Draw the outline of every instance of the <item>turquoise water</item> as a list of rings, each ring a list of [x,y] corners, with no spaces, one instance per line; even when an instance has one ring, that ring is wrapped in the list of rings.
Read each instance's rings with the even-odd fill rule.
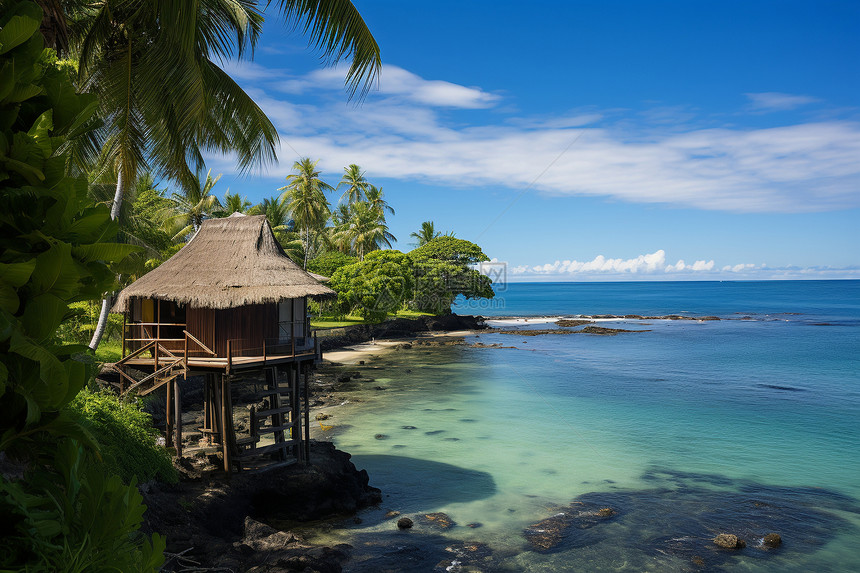
[[[601,313],[719,315],[722,321],[621,320],[601,322],[602,326],[650,331],[603,336],[581,334],[524,336],[484,332],[466,341],[514,348],[416,347],[388,354],[362,369],[364,376],[374,378],[345,405],[332,411],[334,441],[371,475],[371,484],[384,490],[384,505],[362,513],[362,523],[334,529],[327,535],[355,546],[350,571],[860,571],[860,281],[770,283],[638,283],[509,285],[500,315],[532,316],[516,328],[555,328],[533,317]],[[555,547],[545,552],[530,545],[523,530],[560,512],[572,517]],[[719,532],[738,533],[749,545],[738,553],[718,550],[708,542]],[[401,533],[382,514],[393,509],[417,521],[414,529]],[[421,518],[422,514],[442,511],[458,524],[443,532]],[[616,515],[605,521],[574,518],[578,512],[611,506]],[[785,545],[770,552],[759,546],[762,536],[780,532]]]

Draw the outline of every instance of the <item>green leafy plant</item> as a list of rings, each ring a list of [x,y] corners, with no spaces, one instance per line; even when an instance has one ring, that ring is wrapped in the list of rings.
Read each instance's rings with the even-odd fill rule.
[[[10,482],[0,476],[0,571],[52,572],[116,571],[129,572],[157,571],[164,561],[165,539],[156,533],[150,539],[139,531],[145,507],[135,481],[125,485],[119,476],[109,474],[104,467],[72,439],[62,439],[57,445],[54,457],[49,467],[35,469],[27,474],[24,480]]]
[[[118,232],[105,206],[95,206],[88,200],[86,180],[67,175],[70,162],[66,144],[89,133],[97,102],[93,96],[74,92],[67,67],[56,66],[56,55],[43,48],[41,10],[35,2],[0,0],[0,468],[0,571],[156,571],[163,560],[164,541],[158,534],[148,538],[138,532],[144,509],[134,478],[126,485],[119,476],[109,474],[96,456],[97,443],[67,407],[92,376],[94,361],[87,346],[61,343],[56,335],[59,327],[75,315],[69,304],[96,299],[113,286],[115,272],[112,267],[138,248],[109,241]],[[5,471],[8,465],[23,469],[23,479]]]
[[[96,104],[94,96],[75,93],[67,70],[56,67],[53,53],[44,49],[40,33],[41,11],[33,2],[5,3],[0,22],[0,150],[0,450],[27,452],[27,442],[43,434],[72,435],[87,442],[88,435],[61,413],[90,377],[93,366],[83,345],[57,343],[55,331],[70,315],[69,303],[95,299],[112,285],[114,274],[107,263],[119,262],[137,248],[105,241],[117,233],[105,207],[90,204],[85,180],[67,176],[66,142],[87,132]]]
[[[107,470],[120,476],[126,483],[130,483],[135,477],[140,481],[145,482],[154,479],[170,483],[178,482],[178,475],[172,464],[170,453],[163,447],[157,444],[158,432],[152,426],[151,416],[143,410],[140,404],[133,402],[124,402],[111,392],[82,390],[69,407],[78,415],[99,443],[102,462]]]

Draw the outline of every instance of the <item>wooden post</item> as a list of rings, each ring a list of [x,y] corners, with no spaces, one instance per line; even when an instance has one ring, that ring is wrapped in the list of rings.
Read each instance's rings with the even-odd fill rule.
[[[222,410],[222,405],[221,392],[216,375],[212,373],[211,386],[211,394],[213,398],[213,403],[211,409],[211,415],[213,418],[213,428],[215,432],[213,435],[213,440],[217,443],[221,444],[223,439],[223,421],[221,416]]]
[[[187,334],[188,333],[184,334],[184,366],[187,372],[188,364],[188,342],[189,342]]]
[[[210,384],[210,374],[206,374],[204,379],[203,390],[203,397],[204,415],[203,428],[210,431],[206,433],[206,443],[211,444],[211,430],[213,429],[211,411],[211,400],[212,398]]]
[[[182,418],[181,395],[181,391],[178,377],[172,381],[172,385],[174,385],[174,415],[175,437],[175,446],[178,458],[182,458]]]
[[[295,331],[294,327],[291,327],[291,352],[292,356],[295,356]]]
[[[230,437],[233,432],[231,417],[231,411],[230,388],[227,375],[222,373],[221,378],[221,404],[222,408],[221,412],[222,428],[222,446],[224,469],[228,476],[232,475],[231,450],[231,441]]]
[[[122,341],[122,358],[125,358],[126,354],[126,340],[127,334],[126,336],[127,320],[127,311],[123,311],[123,316]]]
[[[309,430],[310,426],[309,419],[309,369],[306,365],[304,376],[304,405],[305,439],[305,445],[304,443],[305,453],[304,460],[305,464],[309,464],[310,460],[310,437]]]
[[[226,372],[228,376],[231,373],[232,365],[232,340],[228,338],[227,343],[227,367]]]
[[[165,416],[166,418],[165,431],[166,447],[173,447],[173,384],[166,384],[166,402]]]
[[[264,368],[266,364],[267,346],[266,344],[266,340],[264,337],[263,342],[263,364]]]

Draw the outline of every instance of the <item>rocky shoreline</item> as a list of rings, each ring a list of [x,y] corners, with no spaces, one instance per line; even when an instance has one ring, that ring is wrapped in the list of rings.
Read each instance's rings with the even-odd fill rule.
[[[163,571],[251,571],[258,573],[305,572],[338,573],[349,559],[351,547],[347,545],[317,545],[297,531],[350,519],[359,509],[379,504],[382,499],[380,490],[370,486],[367,471],[355,469],[348,453],[336,449],[325,437],[324,426],[313,424],[310,464],[295,464],[260,472],[234,474],[225,479],[217,455],[206,455],[201,451],[194,452],[196,436],[189,432],[183,439],[190,456],[174,461],[182,479],[175,485],[152,482],[140,486],[147,508],[144,518],[144,531],[166,535],[168,559]],[[462,330],[479,330],[485,328],[480,317],[449,315],[392,320],[376,325],[362,325],[340,329],[321,338],[321,347],[330,350],[379,338],[405,341],[394,347],[411,346],[405,339]],[[314,374],[312,385],[312,419],[322,420],[321,410],[341,400],[340,391],[348,391],[360,375],[328,361]],[[254,381],[249,380],[235,385],[236,423],[240,431],[247,418],[243,412],[253,404],[248,401]],[[200,390],[193,378],[183,392],[188,409],[182,416],[191,424],[203,415],[198,406]],[[148,407],[156,425],[164,423],[162,400],[153,400]],[[411,342],[417,344],[439,345],[463,342],[441,338]],[[367,376],[360,382],[373,382]]]

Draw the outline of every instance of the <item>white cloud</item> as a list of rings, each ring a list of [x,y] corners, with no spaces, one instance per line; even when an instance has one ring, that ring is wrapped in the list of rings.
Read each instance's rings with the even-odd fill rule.
[[[484,91],[475,87],[468,87],[441,80],[428,80],[397,66],[385,65],[373,90],[376,96],[388,96],[429,106],[471,109],[491,107],[499,100],[499,96]],[[314,71],[303,77],[284,80],[275,83],[273,87],[285,93],[298,94],[317,89],[343,90],[346,67],[337,66]]]
[[[749,99],[751,108],[758,111],[786,111],[795,109],[799,107],[820,101],[818,98],[809,96],[788,94],[776,92],[765,92],[761,93],[749,93],[745,94]]]
[[[568,113],[536,122],[496,109],[490,123],[479,123],[485,115],[473,115],[473,125],[454,122],[447,110],[485,108],[499,101],[499,96],[474,88],[436,80],[426,80],[401,68],[386,66],[379,92],[374,92],[359,106],[343,102],[343,71],[334,67],[291,78],[274,72],[267,78],[258,65],[242,70],[239,77],[253,77],[254,89],[249,90],[276,124],[282,137],[281,162],[269,175],[285,177],[296,154],[321,158],[324,171],[338,173],[345,164],[357,163],[375,176],[421,180],[452,186],[495,185],[519,190],[530,188],[549,195],[606,197],[625,201],[737,212],[812,212],[860,207],[860,123],[833,120],[765,128],[693,128],[680,124],[671,129],[655,128],[634,118],[619,118],[618,112],[604,118],[593,110],[586,114]],[[298,95],[282,96],[283,90]]]
[[[682,258],[673,264],[666,264],[666,253],[662,249],[630,259],[611,258],[600,254],[590,261],[584,262],[569,260],[533,265],[520,265],[509,268],[508,277],[513,281],[546,280],[704,280],[800,279],[829,278],[860,278],[860,267],[855,266],[847,267],[769,267],[765,264],[743,263],[718,267],[714,260],[698,260],[688,265]]]

